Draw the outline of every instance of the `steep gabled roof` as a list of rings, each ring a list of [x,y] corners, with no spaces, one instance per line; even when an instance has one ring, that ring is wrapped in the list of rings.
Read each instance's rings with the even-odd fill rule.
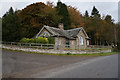
[[[81,28],[77,28],[68,30],[66,31],[68,32],[70,36],[74,37],[78,37],[77,36],[80,31],[81,29],[82,31],[82,27],[79,27]]]
[[[69,39],[75,39],[80,31],[83,30],[84,34],[85,32],[86,38],[89,38],[86,33],[82,27],[68,30],[62,30],[58,28],[51,27],[47,26],[44,25],[44,26],[36,36],[36,38],[39,36],[43,29],[47,29],[52,35],[53,36],[60,36],[65,37]]]

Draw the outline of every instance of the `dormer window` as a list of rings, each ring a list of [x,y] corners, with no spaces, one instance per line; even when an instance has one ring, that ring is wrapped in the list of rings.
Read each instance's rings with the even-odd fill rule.
[[[80,45],[83,45],[83,38],[84,37],[80,36]]]

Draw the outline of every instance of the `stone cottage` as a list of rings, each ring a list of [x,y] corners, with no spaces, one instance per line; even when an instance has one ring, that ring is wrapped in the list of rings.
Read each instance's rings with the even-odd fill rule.
[[[72,49],[78,49],[85,48],[89,45],[89,41],[90,39],[85,31],[82,27],[68,30],[64,30],[64,27],[62,23],[61,22],[58,26],[58,28],[50,27],[51,26],[46,26],[44,25],[43,27],[35,37],[35,38],[40,37],[54,37],[55,39],[55,47],[54,45],[55,49],[69,49],[67,48]]]

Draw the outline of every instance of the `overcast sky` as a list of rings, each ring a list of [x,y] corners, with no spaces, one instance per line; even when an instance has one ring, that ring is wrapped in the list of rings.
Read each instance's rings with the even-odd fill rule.
[[[66,5],[70,5],[76,8],[83,14],[84,14],[84,13],[87,9],[90,15],[93,7],[94,5],[99,11],[101,15],[107,15],[107,14],[112,16],[112,17],[115,21],[116,23],[118,20],[118,0],[62,0],[60,1],[66,4]],[[2,17],[5,12],[8,11],[11,6],[12,6],[14,10],[16,9],[20,9],[20,10],[24,8],[28,5],[33,4],[31,3],[42,2],[46,3],[48,1],[54,2],[54,4],[55,6],[58,0],[0,0],[0,17]]]

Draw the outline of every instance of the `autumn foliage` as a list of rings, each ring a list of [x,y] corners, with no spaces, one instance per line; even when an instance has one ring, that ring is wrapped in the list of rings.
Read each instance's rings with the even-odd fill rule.
[[[71,6],[68,6],[68,9],[71,21],[71,28],[74,28],[83,27],[84,24],[82,20],[82,14],[77,10],[78,9]]]
[[[18,41],[23,38],[25,37],[28,38],[33,38],[39,31],[43,26],[44,25],[52,26],[57,28],[59,23],[61,22],[64,23],[64,28],[67,29],[82,27],[84,28],[88,35],[91,39],[91,44],[94,45],[110,45],[118,43],[120,43],[119,34],[120,30],[119,25],[114,23],[114,21],[111,16],[112,15],[101,16],[101,15],[95,6],[94,5],[90,15],[87,10],[86,12],[85,10],[85,14],[82,14],[77,10],[78,9],[71,6],[67,6],[67,5],[61,2],[58,2],[56,7],[52,4],[54,3],[49,1],[47,4],[45,4],[41,2],[34,3],[27,6],[23,9],[21,10],[13,11],[12,6],[10,9],[2,18],[3,23],[2,26],[3,37],[3,41]]]

